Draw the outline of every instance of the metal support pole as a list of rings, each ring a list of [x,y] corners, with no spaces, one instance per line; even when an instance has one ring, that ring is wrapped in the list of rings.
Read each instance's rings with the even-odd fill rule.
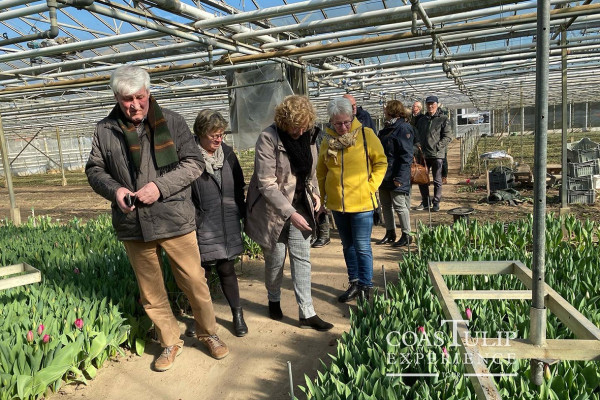
[[[20,211],[16,204],[12,181],[12,176],[10,168],[9,159],[8,148],[6,140],[4,134],[1,115],[0,116],[0,151],[2,155],[2,161],[4,173],[5,178],[7,187],[9,193],[10,209],[10,215],[11,219],[16,226],[21,225],[21,218]]]
[[[62,175],[62,186],[66,186],[67,182],[65,177],[64,166],[63,158],[62,149],[59,130],[58,125],[56,128],[57,146],[58,144],[59,155],[60,167]]]
[[[568,186],[567,167],[567,105],[568,101],[567,72],[567,49],[565,48],[567,32],[563,29],[561,33],[560,38],[562,49],[561,55],[562,81],[562,95],[561,99],[562,103],[562,117],[561,160],[561,176],[561,191],[560,195],[561,199],[561,206],[559,212],[560,215],[569,213],[567,190]]]
[[[521,163],[523,163],[524,155],[524,147],[523,143],[524,137],[524,128],[525,124],[524,119],[524,110],[523,95],[522,84],[521,82],[520,91],[520,101],[521,121],[521,136],[520,140],[521,152]]]
[[[546,191],[547,148],[548,108],[550,12],[550,0],[540,0],[537,4],[537,15],[536,80],[536,103],[535,122],[536,126],[534,150],[534,199],[533,222],[533,239],[532,304],[530,312],[530,340],[533,345],[540,346],[546,346],[546,311],[544,298],[545,272],[545,244]],[[531,379],[534,384],[539,385],[543,384],[543,365],[542,361],[531,359]]]
[[[588,122],[589,108],[589,104],[586,100],[585,105],[585,117],[584,128],[584,132],[588,132],[589,131]]]
[[[573,113],[573,102],[572,100],[569,104],[569,112],[568,117],[569,129],[571,132],[572,134],[573,130],[573,123],[572,119]]]
[[[292,365],[291,367],[291,361],[287,361],[288,369],[289,380],[290,388],[290,398],[293,400],[295,399],[293,388]]]
[[[510,98],[509,96],[507,103],[507,136],[510,136],[511,132],[511,126],[510,113]]]
[[[387,300],[387,282],[385,270],[385,266],[383,265],[382,264],[382,269],[384,284],[384,299]],[[410,240],[409,243],[410,245]]]

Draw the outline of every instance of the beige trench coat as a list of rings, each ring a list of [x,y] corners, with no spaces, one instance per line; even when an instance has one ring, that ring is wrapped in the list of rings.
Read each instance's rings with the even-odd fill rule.
[[[296,176],[292,174],[288,156],[273,124],[265,129],[260,135],[256,143],[254,172],[250,182],[247,197],[247,217],[245,225],[245,231],[248,236],[262,247],[271,248],[276,244],[286,222],[296,210],[292,205],[296,184]],[[313,199],[311,193],[318,196],[319,194],[315,170],[317,161],[317,154],[316,145],[311,146],[313,162],[309,181],[307,183],[307,196],[314,210]],[[315,226],[314,213],[312,213],[312,221],[307,221],[311,226]]]

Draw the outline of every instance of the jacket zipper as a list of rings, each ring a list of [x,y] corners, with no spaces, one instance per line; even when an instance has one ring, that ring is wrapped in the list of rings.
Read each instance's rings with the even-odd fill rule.
[[[341,149],[341,190],[342,194],[341,198],[342,202],[342,211],[344,214],[345,210],[345,205],[344,196],[345,198],[344,191],[344,149]]]

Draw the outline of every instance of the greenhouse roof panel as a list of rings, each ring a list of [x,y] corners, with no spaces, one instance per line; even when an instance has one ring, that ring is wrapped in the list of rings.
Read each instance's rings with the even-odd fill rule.
[[[12,112],[19,107],[32,107],[52,99],[61,102],[102,97],[101,103],[111,95],[107,82],[112,70],[123,63],[135,63],[148,69],[161,90],[176,87],[181,90],[179,97],[170,100],[174,108],[186,109],[190,97],[198,96],[194,86],[218,82],[218,88],[210,89],[220,103],[228,103],[225,74],[232,69],[254,67],[262,63],[274,62],[306,66],[311,97],[319,96],[319,105],[328,97],[351,91],[376,105],[391,98],[418,99],[429,93],[440,93],[448,106],[483,108],[503,107],[520,102],[520,92],[532,93],[535,89],[537,2],[530,0],[421,0],[418,13],[413,14],[410,0],[257,0],[251,1],[229,0],[142,0],[138,1],[100,0],[77,3],[73,0],[41,1],[4,0],[0,20],[0,113]],[[596,94],[600,71],[600,3],[587,1],[551,0],[550,97],[560,98],[560,28],[567,25],[569,99]],[[535,100],[528,95],[524,102],[529,105]]]

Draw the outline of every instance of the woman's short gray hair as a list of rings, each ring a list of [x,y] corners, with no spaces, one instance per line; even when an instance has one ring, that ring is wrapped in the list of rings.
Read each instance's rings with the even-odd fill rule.
[[[331,120],[335,115],[345,115],[353,118],[353,111],[351,103],[349,100],[343,97],[338,97],[340,98],[335,98],[330,101],[327,108],[328,115]]]
[[[199,137],[203,136],[207,136],[216,132],[220,130],[225,130],[228,124],[226,119],[217,111],[205,109],[200,111],[197,116],[194,123],[193,130],[195,135]]]
[[[124,65],[119,67],[112,73],[110,81],[110,86],[115,95],[121,95],[125,96],[133,94],[142,89],[150,90],[150,78],[147,71],[139,67],[132,65]]]

